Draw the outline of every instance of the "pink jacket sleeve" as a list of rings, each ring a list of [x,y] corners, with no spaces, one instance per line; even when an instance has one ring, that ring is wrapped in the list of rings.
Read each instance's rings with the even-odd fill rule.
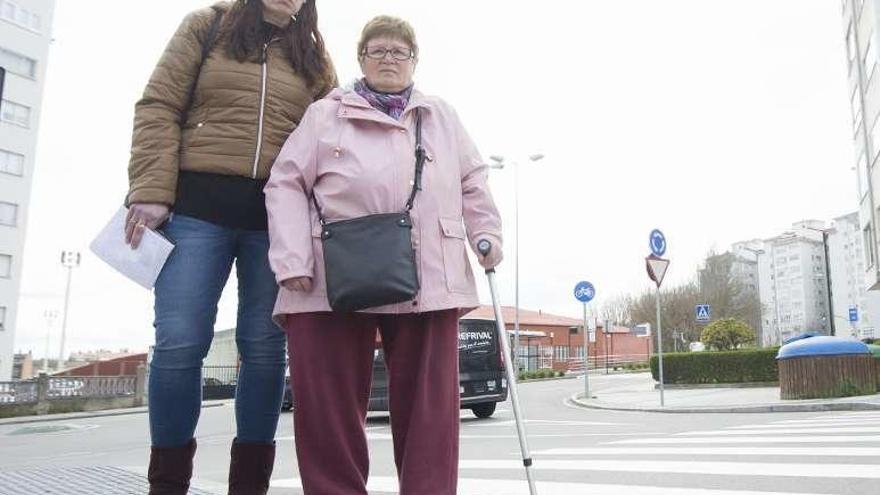
[[[494,248],[489,258],[495,258],[495,263],[501,262],[502,244],[501,218],[488,186],[488,167],[482,159],[474,143],[455,113],[453,113],[457,130],[460,159],[462,195],[462,211],[469,242],[474,252],[478,252],[476,248],[477,242],[483,239],[489,240]]]
[[[311,232],[310,197],[316,177],[317,162],[318,120],[314,105],[307,110],[298,126],[286,141],[274,163],[267,183],[264,189],[268,216],[268,230],[270,243],[269,254],[269,262],[278,283],[284,280],[297,277],[314,277],[314,257]]]

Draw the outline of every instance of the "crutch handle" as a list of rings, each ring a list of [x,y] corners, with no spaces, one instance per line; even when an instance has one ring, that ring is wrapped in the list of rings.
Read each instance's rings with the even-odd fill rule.
[[[488,255],[491,250],[492,245],[489,240],[484,239],[477,242],[477,249],[480,254],[484,256]]]
[[[485,257],[490,253],[492,246],[491,241],[484,239],[477,242],[477,249],[480,254]],[[485,274],[491,274],[495,272],[494,268],[490,268],[485,270]]]

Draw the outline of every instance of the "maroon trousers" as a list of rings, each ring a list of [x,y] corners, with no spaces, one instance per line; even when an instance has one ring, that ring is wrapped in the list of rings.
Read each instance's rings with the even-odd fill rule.
[[[454,309],[416,314],[380,315],[358,313],[348,314],[326,312],[288,315],[286,327],[294,402],[294,427],[299,470],[305,495],[366,495],[369,460],[365,430],[376,330],[380,331],[388,374],[389,402],[395,461],[402,495],[452,495],[456,494],[459,438],[458,312]]]

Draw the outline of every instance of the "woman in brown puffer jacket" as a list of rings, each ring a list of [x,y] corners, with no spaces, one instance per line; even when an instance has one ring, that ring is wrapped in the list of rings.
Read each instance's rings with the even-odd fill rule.
[[[155,343],[149,379],[151,450],[149,476],[151,494],[185,494],[188,488],[195,446],[194,433],[200,410],[202,362],[210,347],[219,299],[234,262],[238,281],[239,305],[236,338],[240,360],[236,394],[237,437],[232,443],[228,493],[266,494],[274,461],[274,439],[283,393],[285,360],[284,335],[270,319],[278,288],[267,260],[268,238],[263,188],[276,155],[308,106],[336,86],[336,78],[317,26],[315,0],[240,0],[220,3],[188,15],[170,41],[136,107],[130,165],[126,239],[135,249],[145,229],[160,229],[176,246],[155,285]]]

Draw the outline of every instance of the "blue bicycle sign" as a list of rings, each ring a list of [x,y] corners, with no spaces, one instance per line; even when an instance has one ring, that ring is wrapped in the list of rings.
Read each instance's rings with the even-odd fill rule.
[[[589,282],[585,281],[581,281],[575,286],[574,293],[575,298],[579,301],[583,303],[587,303],[591,301],[595,296],[595,287]]]

